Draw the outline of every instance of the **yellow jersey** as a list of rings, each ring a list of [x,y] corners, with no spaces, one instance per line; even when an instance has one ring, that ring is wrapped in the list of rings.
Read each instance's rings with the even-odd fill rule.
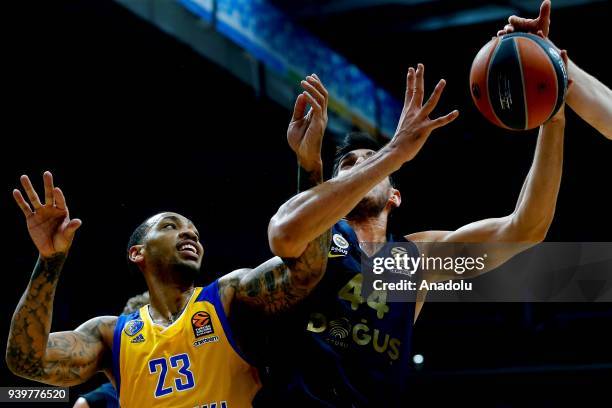
[[[168,407],[201,408],[236,408],[251,407],[252,400],[261,386],[257,370],[243,358],[234,341],[229,324],[219,297],[218,280],[204,288],[196,288],[182,314],[174,323],[167,327],[154,323],[150,317],[148,304],[130,315],[123,315],[118,318],[113,340],[113,369],[120,406],[124,408],[164,408]]]

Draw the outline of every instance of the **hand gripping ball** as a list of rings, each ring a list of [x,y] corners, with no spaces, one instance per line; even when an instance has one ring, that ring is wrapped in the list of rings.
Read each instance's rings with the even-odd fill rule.
[[[526,33],[514,33],[494,38],[481,48],[473,62],[470,74],[470,87],[472,97],[479,111],[492,123],[503,128],[515,130],[528,130],[539,126],[552,117],[560,108],[565,98],[568,82],[567,70],[559,53],[552,44],[538,36]]]

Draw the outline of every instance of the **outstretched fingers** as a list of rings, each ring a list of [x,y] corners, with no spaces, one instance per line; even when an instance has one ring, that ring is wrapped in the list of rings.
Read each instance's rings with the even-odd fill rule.
[[[43,174],[44,187],[45,199],[45,205],[49,205],[53,206],[54,204],[54,198],[53,191],[54,189],[52,172],[46,171]]]
[[[412,99],[413,94],[415,86],[415,71],[413,67],[409,67],[407,74],[405,96],[404,107],[408,107]]]
[[[424,65],[419,63],[417,67],[416,74],[416,83],[413,100],[412,101],[414,107],[415,103],[417,107],[421,107],[423,102],[424,94]]]
[[[459,110],[455,110],[446,115],[431,121],[430,125],[432,130],[435,129],[445,126],[453,121],[459,116]]]
[[[31,203],[34,210],[39,209],[42,205],[38,196],[38,195],[34,189],[32,183],[27,175],[22,175],[20,179],[22,185],[25,191],[27,196]]]
[[[32,210],[30,206],[24,198],[20,190],[14,188],[13,192],[13,196],[17,204],[22,211],[26,217],[32,214]]]
[[[446,83],[444,79],[441,79],[436,86],[432,94],[423,107],[422,112],[426,117],[434,110],[437,105],[439,101],[443,91]]]
[[[61,210],[67,210],[65,197],[64,197],[63,193],[59,187],[55,187],[53,190],[53,194],[55,202],[56,207]]]

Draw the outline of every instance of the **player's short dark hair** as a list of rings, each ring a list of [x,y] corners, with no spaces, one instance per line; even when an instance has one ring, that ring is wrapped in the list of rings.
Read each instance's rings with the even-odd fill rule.
[[[348,153],[354,150],[363,149],[378,151],[383,147],[385,143],[379,141],[367,133],[360,131],[355,131],[347,134],[339,145],[337,146],[334,158],[333,170],[332,175],[336,176],[338,172],[341,159]],[[391,174],[389,180],[392,186],[395,187],[398,185]]]
[[[144,239],[150,228],[149,218],[140,224],[132,233],[128,242],[127,250],[136,245],[140,245],[143,243]]]
[[[127,249],[128,264],[132,270],[137,271],[138,269],[134,263],[129,260],[129,252],[130,248],[134,246],[143,244],[144,239],[149,231],[151,226],[150,221],[149,223],[150,218],[141,223],[133,232],[130,237],[128,242]]]

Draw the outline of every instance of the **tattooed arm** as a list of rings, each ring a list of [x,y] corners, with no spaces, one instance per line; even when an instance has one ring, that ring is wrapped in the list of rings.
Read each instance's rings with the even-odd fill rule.
[[[269,313],[276,313],[291,307],[305,297],[316,285],[322,277],[326,267],[331,234],[329,229],[310,242],[299,256],[292,258],[272,258],[254,269],[238,269],[219,280],[221,296],[227,314],[231,301],[236,300]],[[297,97],[292,118],[287,131],[287,139],[291,148],[296,154],[298,161],[298,191],[305,191],[323,182],[321,151],[322,140],[327,122],[327,111],[328,93],[316,73],[306,77],[300,84],[305,91]],[[307,104],[312,108],[306,112]]]
[[[253,269],[239,269],[219,279],[219,290],[226,314],[229,314],[231,301],[235,300],[270,314],[281,312],[296,304],[308,295],[322,277],[326,267],[330,238],[330,232],[328,231],[310,244],[302,256],[294,259],[282,259],[276,256]]]
[[[52,385],[69,386],[82,383],[104,368],[110,354],[110,341],[117,318],[109,316],[99,317],[90,320],[73,331],[50,333],[53,300],[61,268],[65,259],[65,255],[57,255],[50,258],[40,258],[35,268],[29,285],[21,299],[12,318],[6,354],[7,366],[15,375]]]
[[[53,188],[52,174],[47,171],[44,175],[45,193],[45,205],[41,203],[27,176],[22,176],[21,180],[31,204],[27,203],[19,190],[13,192],[16,201],[26,217],[28,231],[40,254],[28,286],[18,305],[12,318],[6,354],[7,367],[15,374],[33,380],[49,384],[67,386],[81,383],[103,368],[110,348],[112,334],[116,321],[115,317],[100,317],[92,319],[72,332],[49,333],[51,324],[53,302],[59,276],[76,230],[81,224],[79,219],[70,220],[63,195],[59,188]]]
[[[269,313],[277,313],[294,305],[307,296],[320,280],[325,272],[331,237],[331,230],[328,230],[308,244],[304,252],[296,258],[285,258],[275,257],[252,269],[243,269],[237,270],[223,277],[219,281],[220,293],[224,306],[226,314],[229,314],[229,306],[232,300],[236,300]],[[301,171],[301,180],[309,180],[309,183],[316,184],[322,182],[322,171],[313,175],[312,172]]]

